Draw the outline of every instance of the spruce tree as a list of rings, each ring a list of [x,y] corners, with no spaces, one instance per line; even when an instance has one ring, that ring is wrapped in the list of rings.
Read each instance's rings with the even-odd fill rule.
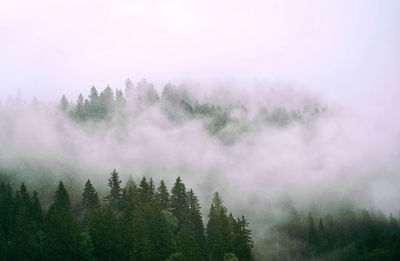
[[[96,259],[101,260],[121,260],[122,255],[121,250],[121,235],[119,234],[118,221],[110,205],[106,205],[95,212],[89,222],[89,232],[93,245],[95,249],[95,255]]]
[[[110,193],[106,198],[106,199],[113,209],[117,210],[121,207],[120,206],[122,195],[121,180],[119,179],[119,175],[115,168],[111,174],[111,176],[108,180],[108,185],[110,188]]]
[[[85,185],[84,192],[83,190],[82,196],[83,224],[85,227],[88,223],[89,218],[90,219],[96,209],[97,210],[100,206],[100,204],[98,195],[95,189],[91,183],[89,179],[88,179]]]
[[[161,180],[160,184],[157,189],[156,196],[158,204],[162,211],[163,210],[169,210],[169,202],[170,204],[169,197],[169,193],[164,181],[165,180]]]
[[[248,261],[253,260],[252,251],[253,246],[253,242],[251,238],[251,232],[248,228],[248,222],[243,215],[241,218],[234,219],[230,214],[232,233],[232,252],[236,255],[239,260]]]
[[[194,238],[198,247],[200,251],[201,257],[204,261],[206,259],[207,253],[206,247],[205,236],[204,225],[200,210],[200,205],[197,197],[191,188],[190,190],[187,195],[188,195],[189,208],[188,219],[188,228],[190,232]]]
[[[209,256],[209,260],[214,261],[223,261],[224,254],[231,251],[231,232],[229,219],[227,215],[227,210],[223,203],[217,191],[213,198],[209,213],[209,219],[206,230],[207,234],[207,239]]]
[[[66,111],[68,109],[69,103],[65,95],[63,95],[61,99],[59,104],[59,108],[63,111]]]
[[[196,261],[200,261],[202,260],[201,251],[197,242],[190,230],[187,226],[184,226],[178,233],[176,238],[177,244],[177,250],[181,253],[182,253],[185,259],[185,260]]]
[[[36,225],[41,231],[43,228],[43,211],[42,206],[38,197],[36,190],[33,193],[32,200],[31,198],[32,204],[32,219],[35,220]]]
[[[15,220],[12,228],[11,235],[9,254],[9,258],[15,260],[39,260],[40,256],[38,255],[39,251],[39,243],[37,235],[38,231],[38,227],[36,226],[35,221],[32,217],[32,202],[28,192],[27,191],[26,186],[22,183],[21,187],[17,192],[15,198]],[[23,249],[23,251],[19,250]]]
[[[76,109],[75,111],[75,115],[78,119],[83,120],[85,119],[84,101],[84,98],[82,94],[79,94],[77,101]]]
[[[180,230],[186,223],[187,222],[189,206],[186,191],[185,185],[183,183],[180,177],[178,177],[172,189],[171,194],[172,192],[170,201],[171,205],[171,211],[173,214],[178,220],[178,230]]]
[[[154,200],[155,195],[156,191],[153,179],[151,178],[153,177],[150,177],[149,186],[149,196],[150,200]]]
[[[95,86],[92,86],[90,90],[89,98],[90,100],[90,104],[93,105],[97,103],[98,101],[99,95],[97,89],[96,90]]]
[[[50,207],[46,216],[45,223],[45,260],[76,260],[77,258],[78,241],[79,237],[79,231],[71,213],[71,206],[69,196],[61,180],[60,182],[55,197],[55,201]]]
[[[142,202],[142,203],[146,203],[150,201],[150,187],[148,182],[147,181],[145,176],[144,176],[141,181],[139,185],[139,192],[140,198]]]

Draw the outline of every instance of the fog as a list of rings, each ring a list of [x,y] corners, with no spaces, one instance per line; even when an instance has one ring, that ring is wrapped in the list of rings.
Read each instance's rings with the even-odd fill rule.
[[[73,178],[79,184],[89,177],[100,191],[105,191],[106,180],[115,167],[125,182],[131,176],[137,180],[142,176],[153,177],[157,183],[163,178],[171,188],[176,176],[181,176],[187,186],[194,189],[199,196],[206,217],[213,191],[219,191],[228,207],[237,215],[245,214],[249,218],[255,238],[264,235],[266,225],[279,215],[281,201],[288,196],[301,209],[308,209],[311,205],[349,200],[358,206],[382,210],[387,213],[398,213],[400,208],[399,173],[399,126],[389,113],[386,119],[360,113],[351,106],[328,99],[317,93],[307,92],[292,87],[256,86],[245,89],[230,82],[230,89],[224,83],[212,89],[202,88],[195,84],[183,84],[176,89],[190,97],[229,109],[230,121],[217,133],[210,133],[206,127],[209,121],[206,117],[189,117],[180,110],[169,106],[164,97],[153,105],[143,105],[137,97],[129,102],[126,107],[127,114],[125,118],[114,117],[109,120],[78,122],[60,110],[57,102],[47,103],[26,102],[22,96],[12,97],[2,102],[0,109],[0,161],[2,169],[15,171],[15,178],[37,186],[43,181]],[[304,121],[278,125],[263,122],[259,114],[263,106],[271,110],[278,106],[289,109],[324,108],[320,113]],[[167,110],[177,117],[171,119]]]
[[[249,219],[256,244],[269,233],[270,226],[282,217],[282,202],[292,202],[299,209],[307,211],[316,204],[329,210],[341,202],[351,202],[356,206],[400,215],[400,126],[398,118],[400,91],[400,60],[399,1],[387,1],[266,1],[250,0],[246,4],[236,1],[117,1],[19,1],[4,0],[0,4],[0,168],[16,183],[22,180],[33,187],[53,186],[62,178],[70,188],[80,186],[89,177],[103,197],[107,191],[106,180],[115,167],[125,182],[129,178],[153,177],[156,183],[164,179],[170,189],[177,176],[181,176],[185,184],[198,194],[205,219],[214,192],[218,190],[228,208],[237,216],[244,214]],[[107,86],[125,91],[127,76],[132,79],[137,96],[124,95],[127,105],[101,119],[76,119],[76,98],[81,92],[87,99],[92,85],[100,92]],[[65,93],[70,105],[66,111],[60,110],[59,101]],[[174,94],[169,99],[163,94],[164,86],[176,86]],[[149,104],[143,100],[147,92],[161,96]],[[212,112],[192,112],[206,103]]]

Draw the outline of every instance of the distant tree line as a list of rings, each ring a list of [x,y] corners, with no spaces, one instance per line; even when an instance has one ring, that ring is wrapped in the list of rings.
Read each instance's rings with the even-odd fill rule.
[[[197,118],[206,119],[205,124],[206,129],[212,134],[217,134],[229,124],[236,124],[241,127],[245,122],[237,123],[237,119],[233,116],[233,111],[240,111],[243,115],[247,115],[247,108],[242,104],[237,104],[223,105],[200,101],[188,93],[185,89],[179,88],[169,83],[163,89],[160,96],[152,84],[144,80],[141,81],[135,85],[128,79],[126,82],[125,92],[116,88],[115,93],[108,85],[104,90],[100,92],[92,85],[87,99],[80,93],[75,103],[69,101],[64,94],[61,99],[59,105],[60,109],[69,115],[75,120],[83,122],[88,121],[109,120],[115,117],[120,117],[124,118],[127,114],[142,111],[156,104],[161,104],[160,108],[171,121],[179,123],[188,120]],[[263,124],[278,127],[284,127],[294,122],[308,122],[326,110],[326,108],[316,106],[312,108],[305,106],[300,109],[288,109],[282,106],[271,108],[263,106],[251,121],[261,122]]]
[[[293,209],[288,220],[277,225],[271,231],[272,236],[261,244],[268,249],[266,256],[268,260],[353,260],[357,261],[400,260],[400,225],[398,220],[390,214],[389,218],[382,214],[366,210],[356,210],[350,207],[346,207],[337,213],[321,216],[310,212],[306,215],[300,214],[297,210]]]
[[[109,193],[102,201],[89,179],[84,186],[80,201],[74,207],[62,181],[60,181],[52,204],[45,212],[36,192],[30,193],[23,182],[15,193],[10,185],[3,182],[0,185],[0,260],[143,260],[153,261],[162,260],[171,261],[175,260],[212,261],[244,261],[253,260],[252,253],[253,244],[247,221],[244,216],[236,218],[229,214],[219,194],[215,192],[205,227],[201,216],[199,200],[193,191],[186,188],[179,176],[176,180],[170,192],[162,179],[156,188],[152,178],[143,177],[138,185],[131,177],[123,187],[118,173],[115,169],[108,180]]]

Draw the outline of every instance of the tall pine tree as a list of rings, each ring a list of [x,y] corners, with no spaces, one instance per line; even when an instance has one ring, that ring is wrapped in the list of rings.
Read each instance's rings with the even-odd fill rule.
[[[76,260],[77,258],[78,241],[79,237],[79,231],[71,213],[71,206],[69,196],[62,181],[60,181],[55,197],[55,201],[50,207],[46,216],[45,223],[45,245],[46,247],[45,260]]]

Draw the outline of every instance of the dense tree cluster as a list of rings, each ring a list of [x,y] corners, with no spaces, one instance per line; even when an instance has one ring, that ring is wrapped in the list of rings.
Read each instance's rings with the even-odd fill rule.
[[[180,177],[178,177],[170,192],[163,181],[156,187],[152,178],[143,177],[138,185],[130,178],[123,187],[118,173],[115,169],[108,180],[109,193],[102,201],[89,179],[84,186],[80,202],[72,204],[68,193],[62,181],[59,184],[53,201],[47,212],[43,210],[37,194],[34,190],[31,196],[23,182],[15,193],[9,184],[1,183],[0,188],[0,260],[146,260],[150,261],[165,260],[219,261],[228,260],[253,260],[252,253],[253,246],[247,220],[243,217],[235,219],[226,209],[219,195],[215,193],[211,206],[207,225],[204,226],[198,199],[193,191],[186,188]]]
[[[268,249],[268,260],[361,260],[400,260],[400,225],[398,220],[391,215],[387,218],[385,215],[366,210],[356,210],[350,207],[345,207],[337,213],[322,216],[314,213],[302,214],[295,210],[293,210],[288,220],[276,226],[270,234],[275,234],[262,244]]]
[[[126,83],[125,91],[116,89],[115,92],[108,86],[100,94],[94,86],[90,90],[90,92],[87,99],[81,93],[75,103],[70,103],[64,95],[59,102],[59,108],[76,120],[80,122],[104,120],[110,120],[114,118],[121,118],[126,119],[127,115],[134,115],[141,112],[154,105],[158,104],[160,109],[168,118],[171,122],[179,124],[192,119],[199,119],[203,120],[205,129],[212,135],[218,135],[221,140],[227,143],[232,143],[235,137],[230,137],[246,131],[250,125],[258,124],[275,127],[283,127],[296,122],[305,123],[309,122],[327,109],[314,105],[312,109],[305,104],[303,108],[295,109],[289,109],[281,106],[275,107],[262,106],[255,115],[249,113],[245,105],[238,102],[233,104],[218,104],[217,102],[205,101],[201,101],[192,95],[184,88],[179,88],[169,83],[163,89],[160,96],[151,83],[143,80],[135,85],[128,79]]]

